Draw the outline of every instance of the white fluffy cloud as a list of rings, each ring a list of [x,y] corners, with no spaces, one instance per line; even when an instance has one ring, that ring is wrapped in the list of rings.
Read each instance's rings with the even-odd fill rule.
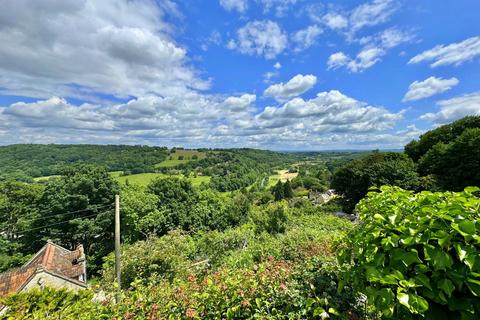
[[[182,19],[175,4],[169,0],[127,0],[105,1],[83,0],[43,1],[3,0],[0,12],[0,40],[4,45],[0,47],[0,95],[24,95],[39,99],[34,102],[21,102],[0,106],[0,143],[113,143],[218,147],[243,146],[283,149],[297,148],[301,149],[340,148],[359,146],[363,148],[402,146],[403,135],[392,130],[403,113],[393,113],[384,108],[358,101],[337,91],[320,92],[315,99],[305,100],[296,97],[316,85],[316,77],[311,75],[298,75],[287,82],[271,86],[265,93],[281,102],[263,109],[256,106],[257,95],[248,93],[231,96],[202,93],[210,84],[198,76],[197,70],[192,68],[188,50],[173,40],[177,30],[174,22]],[[276,22],[268,21],[250,21],[237,32],[228,46],[242,53],[273,59],[288,47],[288,36]],[[283,16],[297,0],[257,0],[270,12]],[[294,35],[291,40],[299,39],[305,44],[312,44],[318,35],[321,22]],[[243,12],[248,8],[247,1],[221,0],[226,9]],[[212,32],[210,39],[203,39],[207,47],[225,40],[217,33]],[[360,54],[357,63],[367,63],[373,55]],[[330,25],[343,28],[341,19],[332,18]],[[278,62],[271,70],[276,76],[281,66]],[[80,99],[90,103],[75,103]],[[111,95],[121,99],[110,99]]]
[[[351,10],[339,10],[338,7],[330,6],[326,13],[322,10],[321,6],[309,6],[307,11],[311,19],[316,22],[321,22],[328,27],[333,30],[341,31],[345,33],[349,39],[353,38],[356,32],[364,28],[378,25],[387,22],[399,7],[398,2],[394,0],[374,0],[359,5]]]
[[[344,67],[353,72],[361,72],[371,67],[381,60],[384,55],[391,49],[404,43],[407,43],[415,39],[414,33],[393,27],[375,34],[355,40],[357,42],[364,46],[355,58],[351,58],[342,52],[335,53],[330,56],[327,62],[327,69],[336,69],[342,67]]]
[[[49,99],[30,103],[16,103],[8,106],[0,107],[0,134],[3,143],[128,143],[132,144],[179,145],[195,147],[234,147],[245,146],[274,149],[366,148],[399,147],[412,138],[415,130],[408,130],[410,136],[391,130],[403,116],[403,112],[393,113],[382,107],[374,106],[356,100],[337,91],[320,92],[315,98],[308,100],[295,98],[277,106],[267,107],[259,112],[254,107],[256,96],[252,94],[245,94],[223,98],[203,95],[193,92],[177,97],[146,96],[111,106],[92,104],[75,105],[64,99],[54,97]]]
[[[186,66],[186,50],[175,43],[171,36],[172,27],[162,21],[165,15],[175,17],[179,15],[175,5],[168,0],[156,1],[146,0],[130,1],[126,0],[110,1],[76,0],[46,1],[6,0],[1,3],[0,18],[0,40],[4,45],[0,46],[0,92],[4,94],[26,95],[36,97],[49,97],[53,95],[69,96],[87,98],[98,92],[108,93],[121,97],[142,95],[147,93],[166,94],[183,91],[187,88],[205,89],[209,84],[196,77],[196,71]]]
[[[304,29],[298,31],[293,34],[291,38],[296,45],[294,50],[297,51],[301,51],[307,49],[313,45],[317,40],[319,35],[322,33],[322,29],[318,26],[316,25],[312,25]]]
[[[269,20],[263,21],[253,21],[248,23],[237,31],[237,40],[231,40],[227,46],[230,49],[236,49],[240,52],[245,54],[252,55],[262,56],[268,59],[273,59],[278,55],[283,52],[287,45],[288,41],[287,36],[278,24]]]
[[[225,100],[223,104],[227,109],[227,111],[238,112],[244,111],[248,111],[251,106],[256,100],[256,95],[252,94],[244,94],[243,96],[237,97],[233,96],[229,97]]]
[[[298,74],[291,79],[286,83],[273,84],[264,91],[264,96],[272,97],[279,101],[284,101],[293,97],[295,97],[309,90],[315,85],[317,80],[316,76],[312,75],[304,75]]]
[[[419,63],[426,61],[431,62],[430,66],[433,68],[444,65],[453,65],[457,66],[462,64],[465,62],[470,61],[480,56],[480,35],[475,37],[472,37],[460,42],[447,45],[439,45],[429,50],[423,52],[410,59],[409,64]]]
[[[375,45],[384,48],[385,50],[393,48],[402,44],[412,42],[415,38],[415,34],[410,30],[403,30],[397,27],[391,27],[375,34],[357,39],[354,41],[364,45]]]
[[[412,101],[421,99],[429,97],[446,91],[457,85],[459,82],[457,78],[443,79],[432,76],[423,81],[415,81],[411,84],[410,84],[408,92],[404,95],[403,101]]]
[[[348,25],[348,20],[346,17],[339,13],[335,12],[329,12],[323,16],[321,20],[323,23],[331,29],[336,30],[343,29],[347,27]]]
[[[385,54],[385,50],[381,48],[373,47],[365,48],[357,54],[354,60],[350,58],[342,52],[338,52],[331,55],[327,61],[327,65],[328,69],[335,69],[341,67],[345,67],[349,70],[353,72],[361,72],[371,67],[381,60],[381,57]]]
[[[335,53],[330,55],[328,59],[327,64],[328,69],[335,69],[346,65],[349,63],[350,59],[345,53],[341,52],[337,52]]]
[[[427,113],[421,116],[420,119],[435,122],[433,123],[441,124],[454,121],[461,118],[465,116],[474,115],[480,115],[480,92],[473,93],[461,96],[446,100],[442,100],[437,103],[440,109],[437,113]]]
[[[245,12],[247,9],[248,5],[247,0],[220,0],[220,5],[229,11],[236,10],[241,13]]]
[[[396,113],[392,113],[381,107],[375,107],[359,101],[347,96],[336,90],[318,93],[316,98],[308,100],[304,100],[300,98],[295,98],[287,102],[280,107],[268,107],[261,113],[255,117],[256,121],[253,125],[292,136],[289,138],[304,136],[300,139],[313,139],[315,136],[333,134],[361,133],[365,134],[385,130],[393,127],[398,120],[402,119],[404,112]]]
[[[350,24],[352,32],[355,32],[359,30],[364,27],[378,25],[378,24],[386,22],[390,17],[398,8],[394,0],[374,0],[374,1],[360,5],[354,9],[351,13],[350,18]]]

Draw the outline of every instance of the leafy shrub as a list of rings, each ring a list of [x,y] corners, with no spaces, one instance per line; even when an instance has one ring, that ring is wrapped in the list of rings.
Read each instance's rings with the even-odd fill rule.
[[[280,203],[270,204],[265,207],[255,208],[251,213],[251,218],[255,225],[255,229],[257,233],[266,232],[272,234],[282,233],[285,231],[288,218],[288,208],[287,203],[284,202]]]
[[[131,245],[122,246],[122,287],[127,288],[136,280],[141,279],[143,283],[156,283],[162,279],[166,279],[170,281],[177,276],[185,275],[187,273],[195,252],[195,248],[194,243],[190,236],[183,234],[179,231],[174,231],[167,235],[159,238],[151,238],[145,241],[139,241]],[[114,282],[114,265],[115,259],[113,253],[106,257],[102,272],[102,276],[106,286]]]
[[[94,318],[97,319],[109,319],[101,316],[101,305],[92,303],[93,292],[89,290],[83,290],[76,293],[64,289],[60,290],[46,288],[42,290],[34,289],[27,292],[23,292],[0,299],[0,305],[8,306],[8,309],[3,310],[4,314],[0,314],[0,319],[13,319],[17,320],[38,319],[85,320]]]
[[[140,282],[133,283],[131,290],[124,290],[120,296],[120,303],[115,303],[112,295],[107,295],[106,300],[101,303],[92,301],[93,292],[89,290],[76,293],[60,290],[45,289],[41,291],[37,290],[14,295],[0,302],[8,306],[4,316],[8,319],[136,319],[323,319],[348,319],[348,315],[355,313],[355,298],[349,293],[338,294],[336,288],[336,274],[330,267],[324,267],[325,260],[309,260],[304,264],[296,266],[284,261],[268,258],[264,262],[249,268],[238,269],[222,268],[215,272],[199,277],[192,274],[177,279],[173,284],[166,281],[145,285]]]
[[[480,222],[480,200],[475,194],[480,188],[470,187],[459,193],[448,192],[442,193],[422,192],[417,194],[394,187],[382,187],[380,193],[370,192],[367,198],[361,201],[358,206],[362,223],[353,233],[346,237],[345,246],[339,257],[341,262],[352,267],[343,274],[344,282],[351,282],[368,296],[369,302],[374,305],[384,318],[401,319],[411,319],[417,316],[424,316],[428,319],[480,319]]]

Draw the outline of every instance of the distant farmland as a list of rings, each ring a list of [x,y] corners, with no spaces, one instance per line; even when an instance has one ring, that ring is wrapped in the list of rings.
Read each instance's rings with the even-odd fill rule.
[[[155,178],[162,178],[175,177],[182,178],[182,175],[171,175],[159,173],[142,173],[140,174],[136,174],[128,175],[124,176],[114,175],[115,178],[119,183],[124,184],[128,181],[129,184],[133,184],[145,187]],[[195,187],[203,183],[208,183],[212,177],[208,176],[199,176],[197,177],[191,177],[187,178]]]

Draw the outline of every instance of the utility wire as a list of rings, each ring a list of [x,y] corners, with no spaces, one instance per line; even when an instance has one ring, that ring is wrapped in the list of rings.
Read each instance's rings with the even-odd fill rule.
[[[75,219],[79,219],[78,218],[74,218],[72,219],[67,220],[60,222],[51,224],[43,226],[19,231],[20,232],[14,232],[17,234],[22,234],[28,232],[42,229],[53,226],[59,225],[65,223],[67,223]],[[81,216],[82,219],[97,216],[104,213],[110,212],[110,210],[106,210],[108,211],[105,211],[90,215],[82,217]],[[2,230],[0,233],[6,232],[9,230]]]
[[[40,216],[36,218],[33,218],[33,216],[29,217],[26,219],[21,219],[22,222],[27,221],[34,221],[46,219],[52,217],[66,215],[70,214],[79,213],[87,211],[90,211],[98,209],[103,209],[113,205],[114,204],[109,204],[107,205],[100,206],[96,206],[89,208],[75,211],[65,212],[59,213],[46,216]],[[16,223],[7,224],[6,226],[13,226],[18,224],[18,222]]]

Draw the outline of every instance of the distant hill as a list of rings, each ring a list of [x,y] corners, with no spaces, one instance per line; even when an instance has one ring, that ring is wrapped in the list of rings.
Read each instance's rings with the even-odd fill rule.
[[[168,155],[168,149],[164,147],[113,145],[84,145],[34,144],[19,144],[0,147],[0,179],[4,179],[9,178],[24,181],[30,181],[35,177],[54,175],[59,174],[62,168],[75,164],[92,164],[104,166],[110,171],[119,171],[128,170],[134,173],[153,171],[155,165],[165,160]]]

